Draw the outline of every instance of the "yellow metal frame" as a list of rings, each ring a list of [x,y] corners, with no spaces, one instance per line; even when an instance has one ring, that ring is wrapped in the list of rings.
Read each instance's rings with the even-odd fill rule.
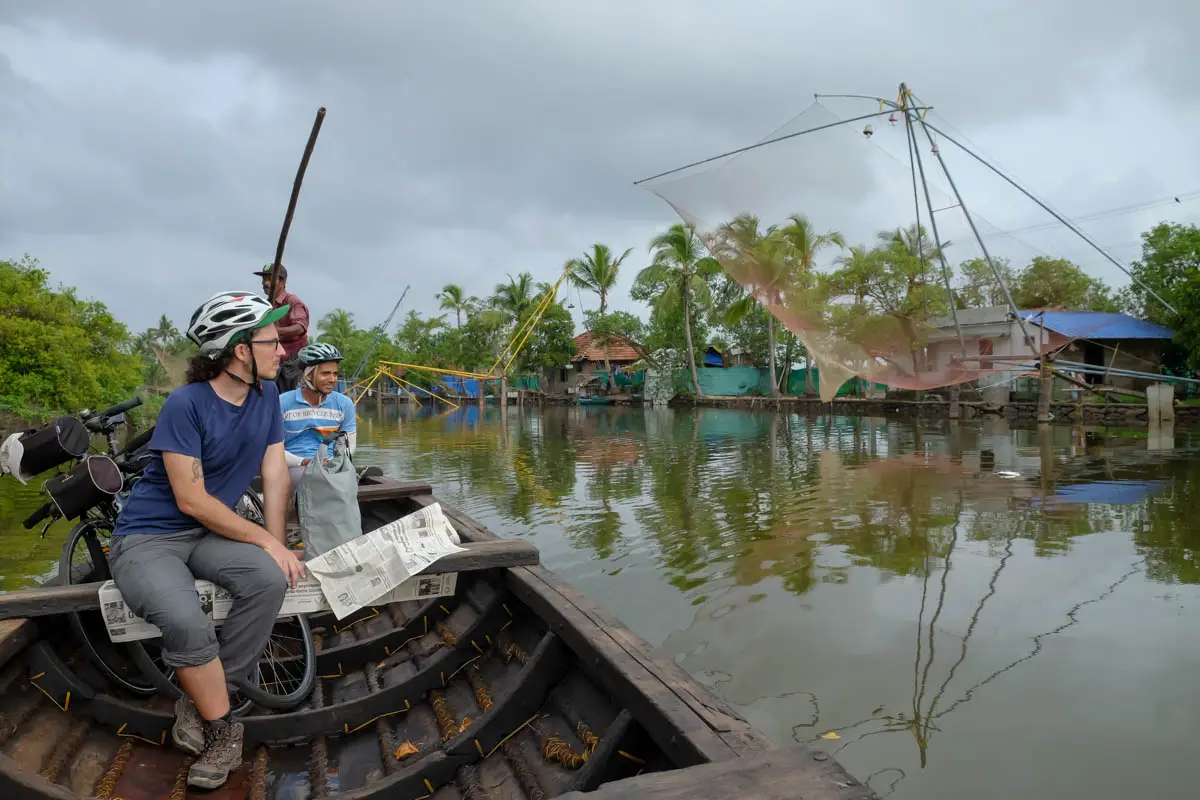
[[[413,369],[434,374],[479,379],[481,393],[485,382],[501,380],[505,375],[496,375],[496,368],[504,361],[503,372],[506,373],[525,345],[532,332],[556,297],[559,288],[570,272],[569,262],[550,291],[546,292],[531,315],[514,332],[508,343],[486,373],[481,373],[385,360],[381,359],[374,374],[369,380],[365,379],[346,390],[350,393],[361,386],[361,391],[354,400],[355,406],[377,380],[385,375],[398,383],[410,388],[409,392],[420,408],[420,403],[410,390],[417,389],[458,409],[459,405],[397,376],[391,368]]]

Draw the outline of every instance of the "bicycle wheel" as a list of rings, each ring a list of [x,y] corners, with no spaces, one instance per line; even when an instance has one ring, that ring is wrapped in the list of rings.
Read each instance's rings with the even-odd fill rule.
[[[270,709],[290,709],[303,701],[311,691],[316,678],[316,656],[314,640],[307,620],[301,615],[278,618],[257,667],[256,684],[234,680],[243,696],[243,703],[235,703],[235,713],[244,713],[251,703]],[[145,678],[163,694],[173,699],[181,693],[174,671],[157,658],[151,643],[159,640],[133,642],[128,645],[130,656]],[[261,502],[255,492],[247,490],[234,506],[238,514],[258,524],[263,524],[265,513]]]
[[[73,631],[85,650],[90,661],[105,678],[131,694],[145,696],[157,693],[158,687],[146,678],[140,669],[127,654],[127,648],[112,642],[99,611],[69,612],[68,621]],[[76,525],[69,534],[60,554],[58,583],[68,585],[107,580],[111,578],[106,560],[111,530],[107,520],[85,519]]]
[[[278,618],[257,668],[254,684],[239,681],[241,692],[249,701],[264,708],[283,710],[295,707],[310,694],[316,678],[316,657],[315,644],[308,621],[303,615]],[[265,511],[259,496],[249,489],[239,500],[236,508],[239,514],[261,525],[265,524]]]

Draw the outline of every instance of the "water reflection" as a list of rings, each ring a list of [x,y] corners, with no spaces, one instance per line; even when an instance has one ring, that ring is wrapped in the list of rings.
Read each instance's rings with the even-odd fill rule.
[[[410,476],[428,478],[469,508],[484,507],[512,525],[561,524],[571,542],[604,560],[622,552],[622,545],[646,548],[650,537],[658,563],[677,587],[690,591],[723,574],[749,586],[769,575],[781,577],[790,591],[803,594],[816,582],[839,582],[844,569],[819,564],[815,555],[834,548],[845,554],[849,566],[872,566],[897,575],[920,575],[949,556],[956,537],[1003,546],[1012,538],[1031,540],[1040,556],[1066,553],[1075,537],[1117,529],[1130,531],[1149,557],[1152,578],[1196,584],[1197,531],[1184,511],[1197,507],[1196,473],[1186,441],[1169,456],[1148,452],[1142,438],[1056,428],[1039,437],[1037,430],[1012,430],[1000,419],[981,426],[889,424],[883,419],[815,418],[709,410],[687,413],[592,408],[513,411],[502,426],[496,410],[468,406],[451,413],[388,411],[392,418],[363,421],[365,453]]]
[[[380,454],[412,449],[417,476],[431,479],[446,498],[509,535],[534,536],[548,564],[595,597],[735,705],[778,742],[792,738],[828,748],[879,791],[899,797],[1074,795],[1081,784],[1095,797],[1124,797],[1113,775],[1067,756],[1082,737],[1093,748],[1113,744],[1106,735],[1078,730],[1078,717],[1131,720],[1164,700],[1152,683],[1130,683],[1129,675],[1162,669],[1164,660],[1200,667],[1200,648],[1183,634],[1184,609],[1196,601],[1200,475],[1191,434],[1181,431],[1164,443],[1136,430],[1012,429],[1004,420],[951,424],[721,411],[667,412],[555,408],[509,410],[506,447],[497,447],[498,414],[489,409],[476,427],[411,418],[377,442]],[[1172,714],[1137,727],[1148,765],[1132,772],[1168,793],[1200,777],[1195,766],[1169,745],[1197,732],[1192,718]],[[1019,778],[996,762],[996,752],[1028,760],[1036,766]],[[993,791],[979,792],[979,776],[994,770]],[[1095,685],[1075,697],[1060,687],[1081,682]],[[1098,649],[1108,660],[1092,665]]]
[[[726,411],[599,408],[498,408],[466,405],[459,409],[361,408],[358,459],[401,477],[430,480],[441,497],[505,535],[532,538],[546,563],[715,690],[779,743],[794,739],[827,748],[880,792],[897,797],[1062,797],[1190,796],[1200,772],[1189,746],[1200,729],[1200,700],[1182,688],[1200,665],[1200,642],[1188,614],[1200,605],[1200,442],[1188,430],[1013,428],[999,417],[955,424]],[[8,585],[46,569],[66,528],[40,543],[18,523],[36,504],[34,492],[0,490],[0,565]]]

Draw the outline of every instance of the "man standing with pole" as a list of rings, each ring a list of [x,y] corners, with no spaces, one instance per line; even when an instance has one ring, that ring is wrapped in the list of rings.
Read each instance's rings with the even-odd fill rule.
[[[295,388],[303,371],[296,354],[308,343],[307,332],[309,321],[308,309],[299,298],[286,292],[287,271],[282,263],[282,259],[288,232],[292,221],[304,175],[326,112],[325,107],[319,107],[294,182],[279,238],[274,261],[255,274],[261,276],[266,296],[276,308],[286,303],[290,304],[290,312],[280,323],[278,333],[286,355],[276,379],[276,384],[281,393]]]
[[[261,270],[254,273],[262,278],[264,294],[275,308],[289,306],[288,312],[278,323],[277,330],[285,355],[275,382],[281,394],[296,388],[303,370],[297,357],[298,352],[308,344],[309,313],[307,307],[299,297],[287,291],[287,268],[280,264],[274,294],[271,293],[272,265],[268,264]]]

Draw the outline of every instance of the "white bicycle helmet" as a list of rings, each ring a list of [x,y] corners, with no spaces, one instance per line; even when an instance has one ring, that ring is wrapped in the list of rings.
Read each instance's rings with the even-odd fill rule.
[[[191,318],[186,333],[186,337],[198,345],[201,353],[216,359],[226,348],[235,343],[241,334],[275,322],[284,317],[290,308],[287,304],[274,309],[263,297],[250,292],[224,291],[210,297],[196,309]]]

